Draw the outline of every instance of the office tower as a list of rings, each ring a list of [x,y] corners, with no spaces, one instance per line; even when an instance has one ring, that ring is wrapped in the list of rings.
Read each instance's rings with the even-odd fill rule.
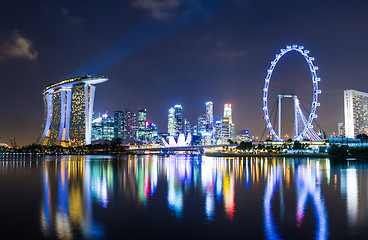
[[[200,115],[198,118],[198,126],[197,124],[198,128],[197,129],[198,133],[205,133],[206,131],[206,127],[208,123],[208,118],[206,117],[208,117],[205,113],[204,115]]]
[[[345,130],[344,123],[338,123],[338,129],[337,134],[338,132],[338,137],[345,137]]]
[[[102,139],[112,141],[114,138],[114,119],[107,114],[103,114],[102,117]]]
[[[229,104],[225,104],[224,107],[224,117],[230,118],[229,119],[229,123],[232,123],[232,106],[229,102]]]
[[[185,119],[184,124],[185,122],[184,127],[185,125],[185,130],[184,130],[186,134],[191,133],[192,135],[194,134],[194,130],[192,124],[188,121]]]
[[[144,141],[148,143],[152,143],[154,140],[154,139],[158,137],[157,125],[154,123],[152,123],[146,122],[145,128],[146,127],[145,139]]]
[[[168,112],[168,134],[171,136],[175,136],[176,134],[176,126],[175,111],[174,107],[171,107]]]
[[[229,119],[229,139],[233,140],[234,142],[235,138],[235,125],[232,120],[232,104],[230,103],[224,105],[224,117]]]
[[[123,126],[124,120],[123,122],[124,116],[124,115],[123,111],[115,111],[114,114],[114,139],[121,138],[119,139],[123,139]]]
[[[137,116],[135,112],[131,112],[130,110],[126,110],[124,115],[123,134],[123,139],[135,139],[137,126]]]
[[[44,104],[44,121],[42,129],[43,129],[37,143],[48,146],[52,145],[71,146],[77,146],[86,145],[91,143],[91,137],[92,119],[95,89],[96,84],[108,81],[108,78],[102,77],[83,76],[79,78],[73,78],[64,80],[58,83],[47,86],[43,92]]]
[[[207,101],[209,102],[206,102],[206,113],[208,121],[209,124],[213,124],[213,103],[211,101]]]
[[[102,117],[99,116],[99,117],[93,119],[92,124],[91,137],[91,141],[95,141],[101,139],[102,139]]]
[[[182,114],[182,106],[180,105],[176,105],[174,106],[175,112],[176,128],[176,136],[177,136],[181,133],[183,133],[183,129]]]
[[[146,109],[139,109],[138,111],[137,118],[137,122],[136,139],[142,141],[146,140],[145,139],[146,123]]]
[[[168,131],[169,135],[173,136],[177,136],[181,133],[183,133],[182,111],[182,106],[180,105],[175,105],[175,106],[170,108],[168,112]]]
[[[215,135],[216,143],[220,143],[221,141],[221,137],[222,121],[220,120],[216,120],[215,123]]]
[[[221,139],[222,143],[227,143],[229,138],[230,140],[231,138],[231,130],[230,121],[228,117],[223,117],[221,120]]]
[[[96,118],[92,121],[92,125],[91,130],[92,128],[91,140],[93,141],[102,139],[104,140],[108,140],[110,141],[114,139],[115,135],[115,120],[107,114],[103,114],[103,115]]]
[[[344,90],[344,103],[345,125],[345,134],[347,138],[353,138],[360,134],[368,134],[368,93],[366,93],[354,90]]]

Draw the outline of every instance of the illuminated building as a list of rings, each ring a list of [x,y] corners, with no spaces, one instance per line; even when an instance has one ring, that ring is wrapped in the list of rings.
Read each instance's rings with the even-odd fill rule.
[[[237,135],[236,139],[239,143],[243,141],[244,142],[249,142],[250,140],[249,130],[245,130],[243,131]]]
[[[119,139],[123,139],[123,123],[124,113],[121,111],[115,111],[114,114],[114,139],[121,138]]]
[[[125,111],[123,122],[124,120],[123,127],[123,139],[134,139],[137,126],[137,120],[136,113],[128,110]]]
[[[176,127],[175,113],[175,109],[172,107],[171,107],[168,112],[168,134],[171,136],[175,136],[176,134],[175,125]]]
[[[185,119],[184,124],[185,128],[185,132],[186,134],[189,133],[193,134],[194,132],[194,131],[193,127],[191,123]]]
[[[185,136],[184,134],[179,134],[179,136],[177,140],[173,137],[175,136],[169,136],[168,141],[168,142],[164,139],[162,139],[162,141],[165,147],[183,147],[188,146],[190,145],[192,141],[192,137],[191,133],[188,133],[186,137]]]
[[[174,106],[175,110],[175,114],[176,126],[176,136],[177,136],[181,133],[183,132],[182,114],[182,106],[180,105],[176,105]]]
[[[67,79],[55,84],[47,86],[43,92],[44,104],[44,122],[42,127],[42,131],[38,140],[39,144],[50,146],[50,145],[77,146],[91,144],[91,137],[92,119],[95,90],[95,85],[109,80],[104,77],[99,77],[83,76],[85,77]]]
[[[142,141],[146,140],[145,139],[146,125],[146,109],[140,109],[138,110],[137,121],[136,139]]]
[[[221,137],[222,121],[220,120],[216,120],[215,123],[215,138],[217,143],[220,143],[221,141]]]
[[[206,102],[206,113],[209,124],[213,124],[213,103],[211,101],[207,101],[209,102]]]
[[[228,139],[232,138],[230,137],[230,121],[228,117],[223,117],[221,120],[221,139],[223,143],[227,143]]]
[[[158,137],[158,134],[157,125],[154,123],[145,122],[145,137],[144,141],[150,143],[152,143],[154,139]]]
[[[114,119],[107,115],[108,114],[103,114],[102,117],[95,118],[92,122],[92,141],[99,140],[99,139],[108,140],[110,141],[114,139],[115,135],[115,126]]]
[[[91,141],[93,141],[97,140],[102,139],[102,117],[98,116],[100,117],[93,119],[92,124],[91,136]]]
[[[206,132],[206,127],[208,123],[208,119],[206,114],[202,115],[201,114],[198,118],[198,127],[197,129],[198,133],[202,133]]]
[[[232,105],[230,104],[225,104],[224,107],[224,117],[230,118],[229,119],[229,123],[232,123]]]
[[[345,136],[348,138],[353,138],[360,134],[368,134],[368,93],[366,93],[354,90],[344,90],[344,103],[345,125]]]
[[[177,136],[181,133],[183,132],[182,112],[182,106],[180,105],[175,105],[175,106],[170,108],[168,112],[168,132],[170,136]]]
[[[228,138],[229,139],[230,139],[234,141],[235,137],[235,126],[232,120],[232,104],[230,103],[224,105],[224,118],[228,118],[229,126],[229,132],[228,137],[227,139],[224,139],[224,135],[226,137],[227,137],[226,133],[225,135],[222,134],[222,140],[226,142]],[[225,126],[225,129],[227,129],[227,126]],[[227,122],[226,123],[227,125]]]
[[[112,140],[114,139],[114,119],[106,114],[103,114],[102,117],[102,139],[111,141]]]

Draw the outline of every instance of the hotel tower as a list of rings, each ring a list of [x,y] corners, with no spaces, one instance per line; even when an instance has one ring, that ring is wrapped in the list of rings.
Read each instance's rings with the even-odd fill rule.
[[[345,125],[345,136],[348,138],[353,138],[360,134],[368,134],[368,93],[358,91],[350,89],[344,91],[344,103]]]
[[[48,146],[54,145],[69,146],[78,146],[91,144],[91,134],[93,107],[95,92],[95,85],[109,80],[108,78],[102,77],[93,77],[88,75],[78,78],[73,78],[64,80],[58,83],[47,86],[43,92],[44,104],[44,121],[41,134],[37,143]]]

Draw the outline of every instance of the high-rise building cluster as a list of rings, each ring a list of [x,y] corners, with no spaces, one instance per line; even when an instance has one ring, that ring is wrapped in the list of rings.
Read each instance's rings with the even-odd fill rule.
[[[368,93],[363,92],[354,90],[344,90],[344,105],[345,125],[339,125],[339,135],[344,129],[346,138],[353,138],[360,134],[368,134]]]
[[[205,107],[205,113],[198,116],[197,123],[192,125],[188,120],[184,118],[184,124],[183,121],[182,110],[183,110],[181,105],[176,105],[168,109],[168,135],[171,136],[177,137],[181,134],[192,134],[192,145],[200,145],[223,144],[223,143],[227,144],[229,140],[234,141],[235,139],[235,126],[232,120],[232,104],[224,104],[224,113],[222,118],[214,121],[213,106],[213,102],[207,101]]]
[[[110,141],[118,139],[125,140],[129,141],[134,140],[140,141],[146,143],[151,143],[156,141],[158,135],[157,130],[157,126],[155,123],[151,123],[147,121],[147,110],[140,108],[137,112],[133,112],[129,110],[121,111],[115,111],[113,117],[108,115],[107,113],[100,115],[92,120],[92,141],[102,140],[106,140]]]

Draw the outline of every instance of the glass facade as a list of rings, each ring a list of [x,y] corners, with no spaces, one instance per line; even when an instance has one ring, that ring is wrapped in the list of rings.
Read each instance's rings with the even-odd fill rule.
[[[146,125],[145,127],[146,121],[146,109],[140,109],[138,110],[137,123],[138,123],[137,128],[136,135],[136,139],[141,141],[145,141]]]
[[[124,114],[122,111],[115,111],[114,114],[114,139],[121,138],[119,139],[123,139],[123,128],[124,120],[123,122]]]
[[[207,102],[206,103],[206,113],[208,120],[209,124],[213,124],[213,103],[209,101]]]
[[[175,114],[176,126],[175,124],[176,128],[176,134],[174,135],[178,136],[181,133],[183,133],[183,129],[182,114],[182,106],[180,105],[176,105],[174,106],[175,110]]]
[[[123,138],[126,139],[135,139],[135,133],[137,126],[137,114],[126,109],[124,117],[123,132]]]
[[[354,90],[344,90],[344,103],[345,125],[345,134],[347,138],[353,138],[360,134],[368,134],[368,93],[366,93]]]
[[[174,136],[176,135],[176,131],[175,126],[176,128],[175,110],[173,107],[171,107],[168,112],[168,133],[170,136]]]

